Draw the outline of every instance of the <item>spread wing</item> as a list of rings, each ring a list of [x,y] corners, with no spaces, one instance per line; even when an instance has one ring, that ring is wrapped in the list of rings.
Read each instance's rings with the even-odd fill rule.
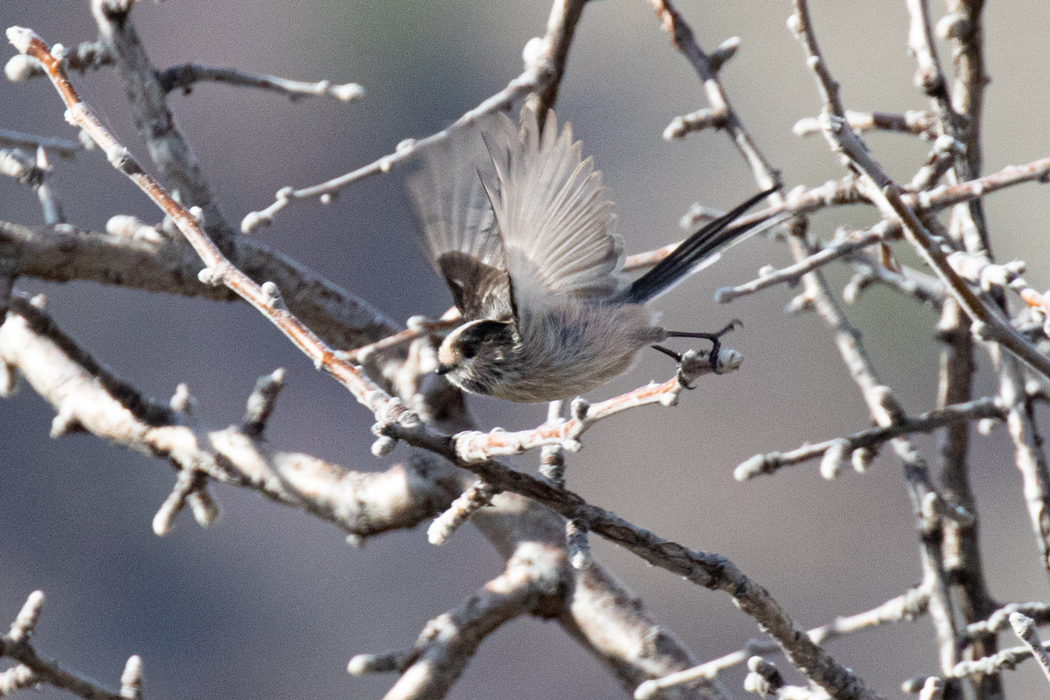
[[[495,320],[512,316],[509,280],[505,266],[503,245],[488,197],[482,184],[480,173],[492,170],[491,161],[476,129],[469,129],[454,135],[445,143],[429,149],[420,168],[407,179],[408,193],[419,224],[421,247],[434,268],[445,280],[452,293],[455,304],[465,319],[491,318]]]
[[[540,128],[535,111],[526,107],[522,110],[520,127],[502,113],[483,128],[483,136],[494,166],[496,179],[484,178],[505,250],[505,264],[513,284],[513,294],[520,307],[541,304],[553,294],[599,300],[613,297],[624,288],[622,241],[613,232],[615,216],[610,201],[590,158],[581,159],[581,144],[573,141],[571,127],[567,122],[559,134],[554,111],[548,112],[544,128]]]

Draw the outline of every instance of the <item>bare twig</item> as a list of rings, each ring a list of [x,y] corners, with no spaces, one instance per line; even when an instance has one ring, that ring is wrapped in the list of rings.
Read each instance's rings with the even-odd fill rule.
[[[100,42],[113,58],[124,87],[140,136],[146,144],[151,159],[170,189],[176,192],[187,206],[199,206],[203,213],[202,222],[225,249],[227,239],[235,234],[225,219],[189,143],[183,138],[166,103],[166,95],[130,17],[132,4],[110,0],[91,0],[92,12],[99,28]],[[34,56],[48,71],[52,70],[40,56]]]
[[[0,129],[0,146],[19,148],[30,148],[34,149],[41,146],[57,153],[64,158],[72,158],[76,153],[84,150],[83,146],[78,142],[60,138],[40,136],[6,129]]]
[[[717,70],[722,61],[713,66],[711,60],[700,47],[689,24],[684,20],[669,0],[650,0],[650,4],[654,7],[665,31],[670,37],[673,45],[690,62],[703,84],[706,96],[712,111],[720,115],[724,122],[721,126],[731,138],[738,149],[751,166],[760,188],[767,189],[781,184],[779,174],[771,166],[760,151],[736,114],[718,77]]]
[[[428,541],[435,545],[442,545],[478,510],[490,504],[497,491],[482,481],[477,481],[454,500],[448,509],[434,520],[428,529]]]
[[[520,454],[532,449],[548,445],[557,445],[570,452],[577,452],[580,448],[579,437],[596,422],[633,408],[658,403],[665,406],[675,405],[680,394],[691,387],[691,382],[704,375],[714,371],[709,362],[694,351],[683,354],[677,376],[660,384],[653,383],[622,395],[596,404],[591,404],[581,399],[574,400],[570,411],[573,416],[568,420],[549,421],[535,429],[517,432],[497,430],[486,433],[474,431],[457,434],[453,439],[457,453],[465,461],[482,461],[494,456]],[[722,373],[738,369],[743,360],[737,351],[723,347],[716,361]]]
[[[1040,602],[1031,602],[1029,603],[1013,603],[1006,605],[989,615],[987,619],[972,623],[967,626],[966,633],[967,641],[986,635],[994,634],[1007,628],[1010,615],[1016,612],[1021,613],[1040,624],[1050,624],[1050,603]]]
[[[821,644],[830,639],[889,623],[907,620],[913,620],[926,613],[929,600],[929,591],[920,586],[911,589],[905,593],[889,600],[871,610],[850,616],[837,618],[831,623],[810,630],[806,633],[814,643]],[[750,640],[745,648],[695,667],[644,683],[636,690],[634,696],[636,700],[648,700],[668,688],[702,679],[712,679],[723,670],[745,662],[753,655],[774,653],[780,648],[773,642]]]
[[[334,84],[328,80],[313,82],[296,81],[269,75],[245,72],[230,68],[207,66],[189,63],[170,67],[158,73],[157,78],[164,92],[179,90],[189,93],[195,83],[206,81],[265,90],[288,96],[292,101],[307,97],[331,97],[343,102],[348,102],[364,96],[365,92],[364,88],[356,83]]]
[[[385,700],[407,700],[444,697],[464,669],[481,642],[501,625],[523,614],[531,614],[546,617],[561,609],[564,590],[561,577],[567,573],[550,564],[547,559],[558,558],[558,551],[536,545],[525,545],[508,560],[506,570],[452,610],[431,620],[424,628],[411,652],[388,656],[393,663],[378,665],[371,656],[351,659],[349,667],[352,673],[380,670],[400,670],[401,677],[385,696]]]
[[[1050,156],[1022,165],[1010,166],[990,175],[961,183],[941,185],[931,190],[915,193],[900,192],[900,201],[918,215],[932,213],[1026,182],[1050,182]],[[792,191],[787,197],[787,202],[738,218],[738,226],[791,213],[798,215],[814,213],[829,207],[862,203],[871,203],[871,199],[857,190],[853,176],[808,190]],[[625,263],[625,270],[636,270],[655,265],[678,246],[679,242],[650,251],[628,256]],[[891,239],[901,230],[899,221],[890,220],[885,235]]]
[[[888,131],[916,135],[931,139],[933,138],[932,130],[935,124],[936,115],[926,111],[910,111],[900,114],[881,112],[861,112],[846,110],[846,118],[851,127],[859,133],[874,131]],[[792,127],[796,136],[808,136],[822,133],[818,118],[809,117],[800,120]]]
[[[724,303],[728,303],[739,297],[754,293],[775,285],[785,283],[791,285],[797,284],[803,275],[836,259],[847,256],[854,252],[869,246],[886,240],[886,230],[890,227],[884,222],[869,230],[851,233],[826,245],[818,252],[786,268],[767,272],[754,280],[738,286],[722,288],[716,291],[715,300]]]
[[[957,678],[964,678],[971,675],[990,674],[996,674],[1003,670],[1009,670],[1026,660],[1032,658],[1032,651],[1027,645],[1005,649],[992,655],[970,661],[961,661],[954,667],[948,677]],[[1046,642],[1042,646],[1044,650],[1049,649]]]
[[[246,215],[241,224],[241,231],[248,232],[272,222],[274,216],[292,201],[320,197],[329,197],[344,187],[360,180],[390,171],[395,166],[409,159],[424,149],[447,140],[453,132],[473,124],[482,116],[510,108],[513,103],[532,93],[542,94],[560,81],[573,31],[585,0],[555,0],[547,26],[547,33],[542,39],[534,40],[527,46],[525,70],[503,90],[485,100],[475,108],[467,112],[445,129],[424,138],[404,140],[395,151],[367,165],[323,183],[300,189],[285,187],[278,192],[275,202],[266,208]],[[551,104],[557,91],[545,98]]]
[[[890,426],[867,429],[843,438],[837,438],[810,445],[805,445],[786,453],[773,453],[757,455],[740,464],[734,471],[734,478],[740,481],[751,479],[764,474],[772,473],[783,467],[796,465],[825,455],[830,449],[840,446],[846,457],[855,450],[865,448],[874,448],[888,441],[904,435],[922,432],[930,432],[955,423],[991,418],[1004,420],[1006,411],[997,399],[990,397],[936,409],[915,417],[900,416]]]
[[[5,657],[15,660],[19,665],[0,676],[0,691],[4,694],[13,690],[43,684],[47,684],[69,692],[86,700],[125,700],[130,696],[111,693],[81,674],[62,668],[58,662],[39,656],[30,640],[44,601],[44,594],[40,591],[36,591],[30,595],[8,633],[0,639],[0,658]]]
[[[73,70],[83,74],[90,70],[98,70],[105,66],[114,65],[114,58],[112,53],[104,42],[82,42],[75,49],[65,51],[62,56],[63,63],[68,70]],[[6,77],[13,82],[18,82],[40,77],[45,77],[47,73],[40,63],[31,57],[19,55],[11,58],[5,66]]]
[[[1012,612],[1009,617],[1010,623],[1018,637],[1023,641],[1039,664],[1045,676],[1050,680],[1050,655],[1042,645],[1035,627],[1035,621],[1019,612]]]

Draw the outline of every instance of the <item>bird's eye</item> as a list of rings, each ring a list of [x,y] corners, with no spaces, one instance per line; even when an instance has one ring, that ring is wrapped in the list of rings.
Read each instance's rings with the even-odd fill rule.
[[[476,346],[472,344],[467,344],[461,347],[461,352],[463,359],[470,359],[474,358],[477,352]]]

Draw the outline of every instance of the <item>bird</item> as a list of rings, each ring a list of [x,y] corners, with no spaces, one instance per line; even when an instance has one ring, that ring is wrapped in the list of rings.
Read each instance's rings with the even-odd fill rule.
[[[671,337],[708,338],[714,345],[709,359],[716,368],[719,340],[737,321],[716,333],[676,332],[656,325],[657,316],[646,305],[712,259],[722,249],[763,221],[728,228],[735,219],[778,188],[763,191],[696,231],[653,268],[633,281],[624,270],[624,242],[614,231],[613,204],[591,157],[584,158],[568,121],[559,129],[554,111],[547,111],[542,126],[536,110],[525,106],[517,123],[504,113],[493,114],[431,149],[406,183],[424,254],[448,287],[464,322],[445,336],[437,351],[437,373],[466,392],[526,403],[551,401],[579,396],[627,370],[641,349],[650,346],[680,359],[680,355],[658,344]]]

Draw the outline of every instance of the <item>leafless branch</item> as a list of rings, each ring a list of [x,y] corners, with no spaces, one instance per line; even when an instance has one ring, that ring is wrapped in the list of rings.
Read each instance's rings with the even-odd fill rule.
[[[1042,645],[1035,627],[1035,621],[1019,612],[1012,612],[1009,617],[1010,623],[1018,637],[1023,641],[1039,664],[1045,676],[1050,680],[1050,655]]]
[[[559,568],[547,560],[552,558],[563,561],[560,550],[534,545],[523,546],[508,560],[506,570],[452,610],[431,620],[424,628],[412,650],[391,657],[392,664],[377,664],[372,655],[351,659],[349,666],[351,673],[380,670],[399,670],[401,677],[385,696],[385,700],[415,700],[444,697],[466,666],[481,642],[501,625],[523,614],[530,614],[545,617],[556,616],[562,607],[565,590]]]
[[[422,139],[408,139],[399,144],[395,151],[367,165],[323,183],[300,189],[285,187],[278,191],[275,202],[262,210],[248,213],[241,223],[241,230],[248,233],[261,225],[268,225],[279,212],[292,201],[317,197],[329,198],[341,189],[355,182],[389,171],[395,166],[409,159],[424,149],[445,141],[455,131],[473,124],[484,115],[507,110],[517,101],[532,93],[541,94],[546,105],[552,104],[563,73],[575,26],[586,0],[555,0],[544,37],[532,40],[525,48],[525,70],[502,90],[463,115],[445,129]]]
[[[146,145],[151,159],[161,174],[161,178],[187,205],[201,207],[203,223],[223,247],[234,234],[219,208],[218,202],[204,176],[197,158],[188,142],[181,134],[166,102],[166,95],[131,19],[132,3],[115,0],[91,0],[92,13],[99,28],[100,42],[112,57],[124,87],[140,136]],[[33,56],[43,64],[40,56]]]
[[[312,83],[287,79],[269,75],[245,72],[230,68],[209,66],[190,63],[170,67],[158,73],[157,78],[163,91],[167,93],[178,89],[188,94],[196,82],[216,82],[241,87],[247,87],[265,90],[285,95],[294,101],[306,97],[331,97],[343,102],[349,102],[364,96],[365,92],[364,88],[356,83],[334,84],[327,79]]]
[[[757,455],[738,465],[734,471],[734,477],[739,481],[748,480],[764,474],[772,473],[783,467],[796,465],[826,455],[831,449],[836,449],[843,459],[848,459],[853,451],[864,448],[873,449],[897,437],[923,432],[930,432],[957,422],[968,422],[986,418],[1005,419],[1006,412],[998,400],[990,396],[972,401],[933,410],[915,417],[902,416],[886,427],[877,427],[858,432],[846,437],[833,439],[810,445],[805,445],[786,453],[773,453]]]
[[[983,620],[969,624],[966,630],[966,639],[971,640],[984,635],[993,634],[1006,629],[1009,623],[1009,616],[1016,612],[1021,613],[1040,624],[1050,624],[1050,603],[1040,602],[1031,602],[1029,603],[1011,603],[1000,608]]]
[[[806,633],[815,644],[822,644],[831,639],[880,625],[907,620],[913,620],[926,613],[929,600],[929,591],[921,586],[910,589],[905,593],[889,600],[871,610],[845,617],[840,617],[825,625],[810,630]],[[665,689],[702,679],[713,679],[723,670],[745,662],[754,655],[769,654],[780,650],[774,642],[750,640],[745,648],[689,669],[643,683],[634,694],[635,700],[649,700]]]
[[[10,631],[0,639],[0,658],[6,657],[17,661],[19,665],[0,674],[0,694],[5,695],[20,688],[27,688],[42,684],[50,685],[87,700],[125,700],[133,696],[106,691],[93,681],[78,673],[62,668],[58,662],[41,657],[30,641],[44,601],[44,593],[35,590],[29,597],[11,627]],[[128,661],[124,676],[129,676],[128,668],[138,668],[138,678],[141,679],[141,659],[133,655]]]
[[[491,457],[518,454],[547,445],[556,445],[570,452],[577,452],[581,447],[578,438],[596,422],[630,409],[657,403],[666,406],[675,405],[682,391],[692,388],[691,383],[701,376],[715,371],[709,361],[703,359],[693,350],[683,355],[677,376],[660,384],[653,383],[622,395],[596,404],[577,399],[573,402],[570,411],[572,417],[568,420],[549,421],[535,429],[517,432],[496,430],[485,433],[474,431],[453,436],[456,452],[466,461],[482,461]],[[737,370],[743,360],[736,350],[723,348],[715,361],[720,373]]]
[[[16,148],[33,148],[42,147],[55,152],[64,158],[71,158],[77,153],[85,149],[80,143],[70,140],[52,137],[39,136],[7,129],[0,129],[0,146]]]
[[[846,118],[851,127],[859,133],[875,131],[887,131],[915,135],[931,139],[936,117],[934,113],[923,111],[910,111],[900,114],[881,112],[861,112],[846,110]],[[808,117],[797,121],[793,128],[794,134],[801,137],[822,133],[818,118]]]

